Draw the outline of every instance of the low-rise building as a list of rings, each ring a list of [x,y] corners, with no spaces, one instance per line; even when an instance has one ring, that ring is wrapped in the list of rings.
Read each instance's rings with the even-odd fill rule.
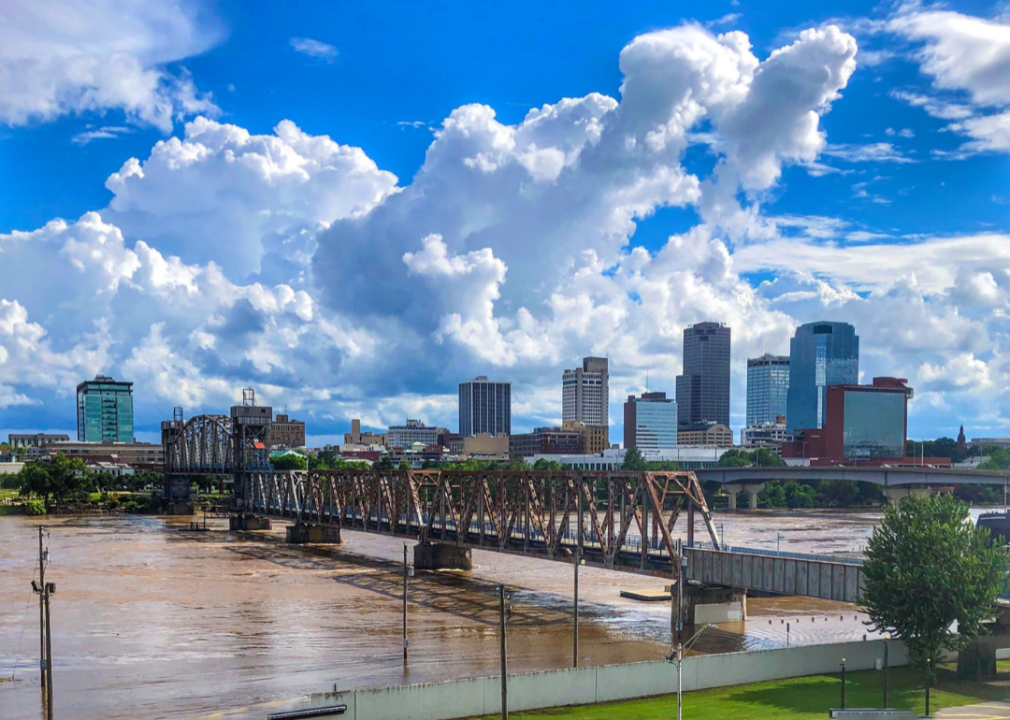
[[[584,452],[583,440],[585,435],[574,428],[548,427],[543,427],[532,430],[534,432],[509,436],[509,455],[513,458],[520,458],[538,455],[577,454]]]
[[[740,445],[747,449],[765,448],[771,450],[777,454],[781,451],[782,444],[791,438],[786,429],[785,416],[778,415],[775,423],[768,423],[741,429]]]
[[[706,427],[691,428],[677,430],[678,446],[695,446],[725,448],[733,447],[734,441],[733,433],[729,427],[723,424],[714,424]]]
[[[431,427],[424,424],[421,420],[407,419],[405,425],[399,426],[390,426],[388,436],[388,446],[406,449],[416,443],[420,443],[424,446],[438,444],[440,436],[449,432],[445,427]]]
[[[12,449],[23,448],[38,448],[50,443],[65,442],[70,442],[70,437],[66,434],[49,434],[45,433],[29,434],[12,434],[8,435],[8,444]]]
[[[70,457],[93,458],[107,458],[134,466],[164,466],[164,452],[161,444],[103,441],[101,442],[62,442],[46,444],[37,448],[29,448],[27,459],[40,459],[61,453]]]
[[[587,424],[580,421],[564,421],[561,428],[568,430],[574,430],[580,433],[582,437],[581,442],[584,453],[594,454],[610,449],[609,434],[609,426],[605,425],[601,425]]]
[[[285,414],[277,414],[269,429],[269,445],[273,447],[294,448],[303,448],[306,443],[305,422],[291,419]]]

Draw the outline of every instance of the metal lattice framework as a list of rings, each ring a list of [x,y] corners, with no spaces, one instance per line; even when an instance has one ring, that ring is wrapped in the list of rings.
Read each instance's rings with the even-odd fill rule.
[[[720,546],[698,478],[691,472],[565,472],[404,470],[400,471],[339,470],[320,472],[249,472],[246,494],[237,500],[240,510],[373,532],[503,551],[535,554],[553,559],[571,559],[572,549],[581,544],[586,561],[606,567],[670,573],[670,558],[675,556],[674,527],[682,514],[687,514],[687,544],[693,544],[695,513],[700,513],[714,547]]]
[[[163,432],[165,474],[233,473],[234,454],[233,425],[231,417],[221,415],[199,415],[190,419],[168,437]]]

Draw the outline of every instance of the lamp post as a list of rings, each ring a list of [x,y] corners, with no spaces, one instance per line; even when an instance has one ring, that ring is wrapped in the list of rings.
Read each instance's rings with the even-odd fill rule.
[[[682,720],[682,669],[683,653],[690,648],[707,628],[715,627],[711,624],[706,624],[699,629],[685,644],[678,643],[676,649],[667,654],[666,658],[668,662],[676,665],[677,669],[677,681],[678,685],[677,694],[677,720]]]
[[[844,710],[845,708],[846,674],[846,660],[847,659],[843,658],[840,664],[841,670],[841,709]]]
[[[884,642],[883,673],[883,708],[888,709],[888,677],[889,655],[888,653],[890,636],[888,633],[883,636]]]

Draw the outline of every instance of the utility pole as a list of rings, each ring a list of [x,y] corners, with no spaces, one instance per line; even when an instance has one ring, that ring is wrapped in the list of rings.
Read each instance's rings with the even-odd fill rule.
[[[403,661],[406,666],[408,658],[408,647],[409,643],[408,638],[407,611],[408,587],[408,576],[409,572],[408,559],[408,550],[407,543],[404,541],[403,548],[403,605],[402,609],[403,631]]]
[[[53,720],[54,716],[53,699],[52,658],[51,636],[50,625],[50,605],[49,603],[50,595],[55,592],[55,586],[52,582],[43,586],[44,590],[43,594],[45,609],[46,651],[46,661],[48,674],[47,691],[47,720]]]
[[[45,621],[44,600],[40,592],[39,610],[40,612],[40,665],[41,687],[44,692],[47,685],[47,671],[45,643],[46,636],[45,629]],[[38,529],[39,531],[39,563],[40,585],[43,589],[45,586],[44,573],[45,569],[43,547],[43,542],[44,526],[40,525]]]
[[[502,720],[508,720],[507,674],[508,676],[507,661],[507,651],[506,632],[510,609],[507,605],[504,585],[499,585],[500,635],[500,655],[501,677],[501,716]]]
[[[573,556],[574,572],[574,597],[573,620],[573,667],[578,667],[579,651],[579,573],[579,566],[581,562],[582,552],[583,533],[582,514],[582,499],[581,488],[578,488],[577,493],[578,523],[576,549]]]

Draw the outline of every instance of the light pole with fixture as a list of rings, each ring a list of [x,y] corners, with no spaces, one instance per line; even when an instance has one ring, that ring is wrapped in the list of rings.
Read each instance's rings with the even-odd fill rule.
[[[678,643],[676,649],[667,654],[666,659],[669,662],[676,665],[678,686],[677,693],[677,720],[682,720],[682,669],[683,653],[690,648],[707,628],[715,627],[711,624],[706,624],[699,629],[685,644]]]

